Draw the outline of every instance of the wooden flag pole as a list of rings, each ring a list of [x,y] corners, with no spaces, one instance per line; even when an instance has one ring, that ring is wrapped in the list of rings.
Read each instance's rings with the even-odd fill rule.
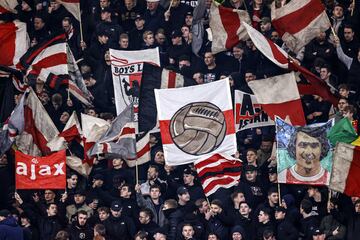
[[[140,184],[139,183],[139,179],[138,168],[138,162],[137,157],[135,161],[135,166],[136,180],[136,185]]]
[[[173,0],[171,0],[170,3],[170,4],[167,11],[170,11],[172,4],[173,4]]]
[[[79,17],[80,31],[81,42],[83,42],[83,32],[82,25],[81,12],[80,3],[79,6]]]
[[[281,194],[280,183],[277,183],[278,189],[278,198],[279,206],[281,206]]]
[[[355,6],[355,0],[353,0],[352,3],[353,5],[351,11],[351,15],[352,17],[354,12]]]

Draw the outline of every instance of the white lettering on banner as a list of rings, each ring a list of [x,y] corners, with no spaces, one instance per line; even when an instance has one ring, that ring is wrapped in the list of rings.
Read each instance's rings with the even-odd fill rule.
[[[58,175],[65,175],[63,168],[65,163],[55,164],[53,166],[47,165],[43,165],[37,166],[38,162],[39,164],[38,159],[34,158],[31,160],[30,169],[30,179],[32,180],[36,180],[37,178],[37,174],[42,176],[49,175],[57,176]],[[16,174],[21,175],[28,176],[28,170],[29,166],[26,163],[22,162],[17,162],[16,170]],[[52,174],[52,169],[54,170]]]

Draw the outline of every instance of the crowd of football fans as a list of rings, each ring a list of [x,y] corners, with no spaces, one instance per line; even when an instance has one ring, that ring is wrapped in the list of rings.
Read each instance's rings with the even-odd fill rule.
[[[193,165],[184,165],[175,167],[166,165],[159,133],[151,136],[151,161],[139,167],[139,182],[135,175],[135,169],[128,167],[123,159],[96,159],[91,173],[87,178],[68,168],[66,191],[48,189],[44,191],[16,191],[14,187],[14,151],[10,150],[0,158],[0,239],[32,240],[77,239],[143,240],[147,239],[162,240],[166,239],[251,240],[342,239],[353,240],[360,239],[360,197],[331,193],[326,186],[277,184],[276,160],[271,154],[275,137],[275,127],[263,127],[244,130],[237,133],[238,155],[243,162],[242,176],[239,184],[229,189],[220,189],[206,199]],[[86,107],[73,97],[69,100],[65,90],[55,91],[42,82],[30,83],[60,132],[64,127],[73,110],[111,121],[116,115],[109,49],[138,50],[159,47],[161,66],[178,72],[202,85],[229,76],[232,90],[237,89],[252,93],[246,82],[285,73],[262,54],[250,40],[243,41],[227,51],[216,54],[211,53],[210,33],[205,31],[200,52],[195,54],[192,49],[193,34],[192,29],[193,14],[199,0],[81,0],[82,22],[78,22],[62,5],[53,0],[18,0],[17,14],[11,13],[0,14],[0,23],[16,19],[25,22],[32,47],[57,34],[65,33],[69,47],[73,53],[83,76],[86,86],[93,96],[93,108]],[[325,122],[332,117],[337,121],[345,117],[349,118],[357,132],[357,112],[359,108],[360,65],[359,36],[360,29],[359,0],[323,0],[336,36],[330,30],[320,33],[298,53],[288,52],[294,59],[320,77],[339,98],[338,106],[334,106],[319,96],[301,96],[307,124]],[[222,6],[248,11],[254,28],[288,51],[271,22],[270,0],[226,0]],[[205,29],[209,28],[209,16],[210,0],[205,0],[207,10],[202,18]],[[14,89],[14,108],[22,93]],[[289,1],[279,0],[275,5],[280,6]]]

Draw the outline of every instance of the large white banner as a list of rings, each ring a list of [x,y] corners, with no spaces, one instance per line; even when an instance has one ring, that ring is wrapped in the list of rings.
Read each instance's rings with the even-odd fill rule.
[[[197,160],[207,159],[216,153],[234,155],[236,151],[236,145],[235,128],[229,83],[228,79],[225,79],[202,85],[171,89],[155,89],[155,95],[159,122],[166,164],[171,166],[192,163]]]
[[[160,60],[159,51],[157,47],[152,49],[141,50],[133,51],[125,51],[110,49],[110,56],[112,72],[115,100],[117,115],[118,115],[129,105],[133,102],[134,108],[134,121],[137,122],[138,116],[138,108],[140,88],[141,81],[144,62],[152,64],[160,67]]]
[[[250,94],[243,92],[239,90],[235,90],[235,104],[234,102],[235,109],[234,113],[235,115],[234,120],[235,118],[235,125],[236,131],[241,131],[246,129],[253,128],[275,125],[274,121],[270,119],[268,115],[262,110],[261,104],[258,103],[255,95]]]

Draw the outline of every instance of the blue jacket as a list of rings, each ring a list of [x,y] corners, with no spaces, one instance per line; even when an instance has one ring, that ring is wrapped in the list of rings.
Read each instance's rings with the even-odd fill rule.
[[[0,222],[0,240],[23,240],[23,230],[17,223],[14,217],[9,217]]]

